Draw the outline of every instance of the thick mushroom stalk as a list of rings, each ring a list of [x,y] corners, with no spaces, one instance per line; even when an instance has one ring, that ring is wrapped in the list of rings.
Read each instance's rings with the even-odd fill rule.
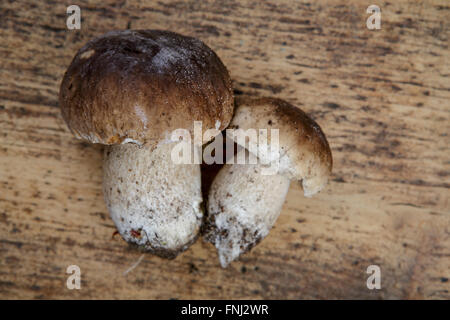
[[[103,188],[105,201],[111,216],[121,236],[129,243],[134,243],[148,251],[165,258],[173,258],[179,253],[185,250],[196,240],[203,216],[202,204],[200,166],[196,164],[176,164],[171,158],[171,153],[174,143],[162,144],[153,149],[130,143],[127,144],[108,146],[105,149],[103,171]]]
[[[234,164],[224,166],[215,178],[210,188],[207,208],[208,214],[205,239],[214,244],[218,252],[220,264],[224,267],[244,253],[248,251],[261,240],[266,237],[274,224],[280,213],[290,185],[290,180],[282,175],[262,175],[263,168],[261,164]]]

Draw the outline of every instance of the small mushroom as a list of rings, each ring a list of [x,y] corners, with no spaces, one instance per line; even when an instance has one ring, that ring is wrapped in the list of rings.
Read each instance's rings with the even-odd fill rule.
[[[184,142],[172,140],[172,133],[178,129],[184,129],[194,137],[194,121],[202,121],[202,130],[225,128],[230,122],[233,111],[233,97],[230,78],[225,67],[216,54],[199,40],[167,31],[149,30],[127,30],[110,32],[92,40],[79,50],[65,74],[61,84],[59,100],[63,118],[75,136],[93,143],[105,144],[103,189],[106,205],[119,232],[124,239],[162,257],[173,258],[197,239],[203,215],[200,172],[200,163],[177,164],[171,157],[174,146]],[[203,141],[191,148],[191,152],[200,152]]]
[[[240,145],[248,149],[239,151],[234,159],[239,159],[239,154],[249,155],[251,150],[253,155],[259,157],[256,164],[249,164],[248,158],[245,164],[225,164],[215,177],[209,190],[207,206],[207,216],[204,235],[206,241],[213,243],[218,251],[220,263],[224,267],[254,246],[268,234],[280,213],[291,181],[301,181],[305,197],[309,197],[320,191],[326,185],[332,169],[332,155],[326,138],[319,126],[301,110],[280,99],[268,98],[253,99],[243,98],[236,102],[236,108],[230,127],[244,130],[279,129],[279,148],[272,150],[270,146],[272,137],[269,133],[266,140],[249,140],[246,145]],[[239,144],[235,134],[230,134],[227,129],[227,136]]]

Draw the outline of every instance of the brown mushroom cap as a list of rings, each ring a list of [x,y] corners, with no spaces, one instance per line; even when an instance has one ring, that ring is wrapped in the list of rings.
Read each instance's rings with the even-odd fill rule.
[[[193,136],[193,121],[202,121],[203,130],[214,128],[221,130],[227,127],[233,114],[233,97],[230,78],[226,68],[216,54],[200,40],[168,31],[150,30],[126,30],[110,32],[92,40],[79,50],[65,74],[60,89],[59,101],[63,117],[71,130],[76,136],[94,143],[113,144],[131,141],[141,144],[154,145],[161,141],[169,140],[171,131],[180,128],[188,129]]]
[[[326,138],[318,124],[300,109],[283,100],[274,98],[250,98],[244,97],[236,100],[236,109],[229,128],[248,130],[248,129],[267,129],[269,135],[267,141],[269,146],[271,142],[270,129],[279,129],[279,153],[269,155],[265,161],[279,160],[278,173],[283,175],[292,180],[302,180],[303,187],[305,196],[310,196],[318,192],[326,185],[332,169],[332,154]],[[260,157],[261,145],[257,145],[258,157]]]

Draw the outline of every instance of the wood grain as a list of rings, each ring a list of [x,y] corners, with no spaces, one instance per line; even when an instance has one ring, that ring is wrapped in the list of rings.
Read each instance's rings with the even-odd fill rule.
[[[378,299],[407,298],[450,299],[450,154],[449,145],[450,123],[450,67],[449,34],[450,8],[447,1],[407,1],[377,2],[382,12],[381,30],[367,30],[366,25],[368,3],[357,1],[196,1],[75,1],[81,8],[82,19],[81,30],[66,30],[66,3],[48,1],[1,1],[0,9],[0,298],[91,299],[105,298],[180,299],[265,298],[269,299],[344,298]],[[220,269],[214,247],[200,241],[175,260],[167,261],[148,255],[127,275],[122,274],[142,256],[117,237],[112,238],[115,229],[104,205],[101,189],[101,146],[88,144],[74,139],[61,118],[57,100],[60,81],[75,52],[88,40],[109,30],[125,28],[167,29],[200,38],[218,53],[230,71],[236,95],[277,96],[299,106],[316,119],[328,137],[334,155],[334,176],[326,190],[311,199],[304,198],[299,185],[292,185],[282,213],[270,235],[256,248],[226,269]],[[382,290],[367,290],[366,267],[379,264],[382,274]],[[81,267],[82,290],[68,290],[66,269],[71,263]]]

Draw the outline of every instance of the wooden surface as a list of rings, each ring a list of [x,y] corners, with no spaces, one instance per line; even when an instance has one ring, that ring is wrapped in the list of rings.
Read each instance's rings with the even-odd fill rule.
[[[81,30],[66,30],[66,4],[62,1],[1,1],[0,9],[0,298],[47,298],[51,299],[138,298],[152,299],[185,298],[280,298],[296,299],[315,298],[430,298],[450,298],[450,159],[449,140],[450,128],[449,3],[445,1],[403,1],[377,2],[382,12],[381,30],[368,31],[366,7],[373,2],[355,1],[230,1],[106,1],[80,1],[82,19]],[[214,248],[200,241],[175,260],[169,262],[147,254],[135,269],[124,275],[125,271],[141,257],[141,253],[129,247],[117,236],[111,239],[115,229],[103,202],[101,187],[102,147],[81,142],[72,137],[61,117],[57,100],[60,81],[74,54],[88,40],[109,30],[125,28],[167,29],[200,38],[217,52],[227,66],[234,81],[235,95],[277,96],[299,106],[316,119],[328,137],[334,156],[334,176],[326,190],[311,199],[304,198],[298,185],[292,185],[282,213],[270,235],[250,253],[226,269],[220,268]],[[381,267],[381,291],[366,288],[366,267],[373,264]],[[66,268],[73,263],[81,268],[82,290],[68,290]]]

